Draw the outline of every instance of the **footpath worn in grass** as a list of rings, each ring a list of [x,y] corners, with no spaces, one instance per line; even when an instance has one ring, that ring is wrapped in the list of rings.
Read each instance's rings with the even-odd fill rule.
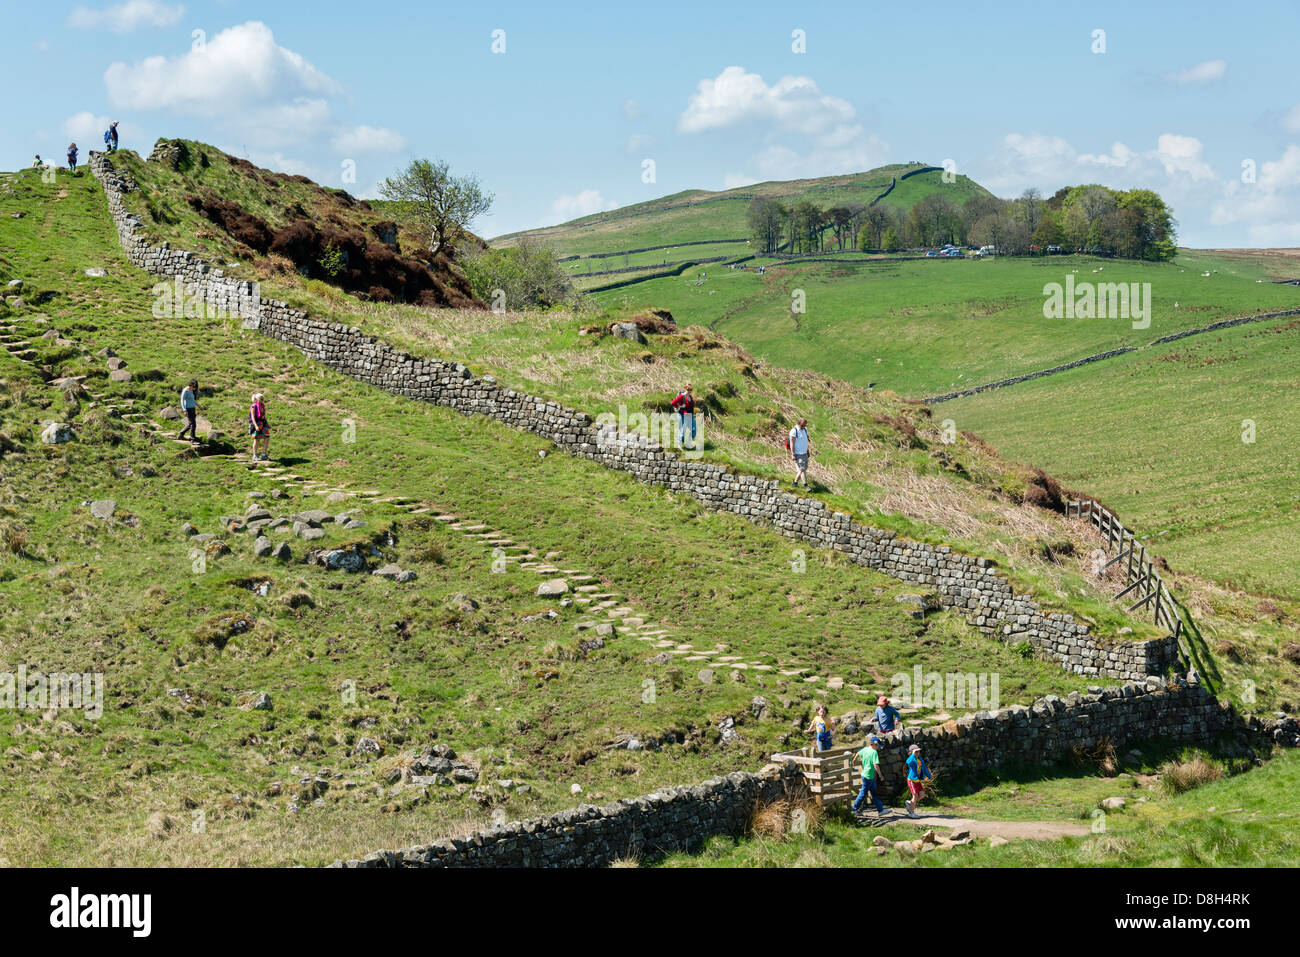
[[[1087,826],[1088,834],[1051,840],[1015,839],[998,847],[979,837],[971,844],[917,854],[877,853],[872,841],[879,835],[897,843],[921,838],[923,830],[905,821],[881,827],[862,827],[833,815],[821,834],[792,834],[780,839],[751,836],[741,839],[713,838],[698,855],[676,854],[661,863],[671,867],[1076,867],[1293,867],[1300,863],[1300,756],[1293,751],[1276,753],[1266,764],[1172,796],[1160,785],[1160,764],[1183,756],[1171,750],[1148,747],[1142,759],[1129,760],[1115,777],[1069,768],[1001,776],[965,796],[926,801],[919,811],[985,821],[1070,821]],[[1125,809],[1097,814],[1101,800],[1111,797],[1125,798]]]

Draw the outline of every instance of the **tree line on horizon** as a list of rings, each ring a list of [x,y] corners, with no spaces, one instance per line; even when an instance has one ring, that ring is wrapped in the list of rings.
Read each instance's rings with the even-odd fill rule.
[[[1036,188],[1027,189],[1015,200],[979,195],[959,203],[941,192],[925,197],[906,210],[884,204],[853,203],[823,208],[806,199],[787,206],[770,197],[758,197],[750,203],[747,218],[751,238],[760,253],[786,252],[803,254],[852,248],[869,253],[946,245],[994,245],[1001,254],[1024,255],[1042,252],[1050,246],[1108,256],[1165,262],[1176,255],[1176,220],[1160,195],[1148,189],[1114,190],[1094,183],[1062,188],[1045,200]]]

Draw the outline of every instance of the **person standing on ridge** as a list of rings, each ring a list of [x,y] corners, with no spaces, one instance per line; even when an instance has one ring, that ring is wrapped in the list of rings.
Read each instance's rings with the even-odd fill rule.
[[[789,451],[796,466],[795,486],[802,483],[805,489],[808,489],[807,472],[809,462],[810,450],[806,418],[800,418],[796,426],[791,429],[786,442],[786,446]]]
[[[692,386],[688,383],[683,390],[670,402],[670,407],[678,416],[678,439],[680,447],[687,448],[685,437],[688,421],[692,448],[694,447],[697,432],[695,414],[695,403],[692,392]]]
[[[116,152],[118,148],[119,137],[118,132],[118,121],[113,121],[106,133],[106,141],[109,147],[109,152]]]
[[[68,148],[67,155],[68,166],[70,172],[75,172],[77,163],[78,148],[74,141]]]

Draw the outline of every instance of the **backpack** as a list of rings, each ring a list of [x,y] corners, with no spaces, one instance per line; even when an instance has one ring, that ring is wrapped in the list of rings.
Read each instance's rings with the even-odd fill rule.
[[[789,434],[787,433],[784,438],[784,447],[786,451],[791,451],[791,442]]]
[[[111,141],[111,130],[106,130],[104,133],[104,143],[108,145]]]

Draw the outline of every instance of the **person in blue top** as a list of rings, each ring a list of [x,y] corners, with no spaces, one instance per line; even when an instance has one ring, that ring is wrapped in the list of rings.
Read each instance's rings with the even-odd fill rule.
[[[879,733],[889,733],[902,727],[901,717],[898,711],[891,705],[887,696],[882,695],[878,698],[877,707],[874,713],[876,728]]]
[[[832,733],[834,725],[834,720],[828,716],[828,708],[823,704],[819,704],[815,710],[815,717],[806,732],[816,734],[816,751],[829,751],[832,746]]]
[[[115,152],[118,147],[118,121],[113,121],[105,132],[105,143],[108,148],[108,152]]]
[[[68,166],[70,172],[75,172],[77,163],[78,148],[74,141],[68,148],[67,155]]]
[[[917,804],[924,796],[924,783],[931,778],[931,774],[921,754],[920,745],[912,744],[909,749],[909,755],[906,761],[907,769],[907,783],[911,798],[905,802],[908,817],[917,817],[915,810]]]
[[[877,794],[879,763],[879,751],[880,739],[873,736],[850,762],[850,770],[855,759],[861,766],[862,782],[860,792],[851,805],[852,812],[856,815],[865,799],[869,795],[879,816],[883,818],[889,813],[888,809],[880,800]]]
[[[795,426],[789,432],[786,444],[796,468],[795,485],[802,483],[806,491],[808,487],[807,474],[810,453],[810,449],[806,418],[800,418]]]
[[[180,400],[181,407],[187,419],[187,424],[178,435],[178,439],[184,440],[187,432],[191,433],[191,443],[198,443],[196,427],[197,419],[197,396],[198,384],[196,380],[190,380],[187,386],[182,390]]]

